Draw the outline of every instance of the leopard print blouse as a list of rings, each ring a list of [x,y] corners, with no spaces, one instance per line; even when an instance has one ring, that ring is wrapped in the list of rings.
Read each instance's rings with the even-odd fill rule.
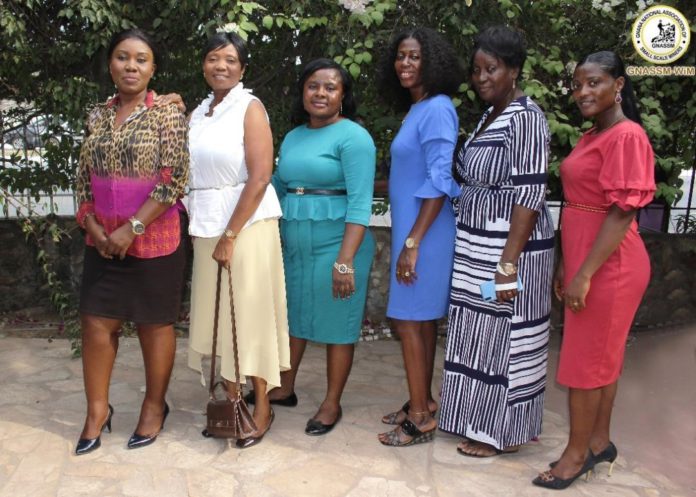
[[[83,228],[86,216],[94,214],[98,222],[110,233],[128,221],[148,198],[173,206],[147,227],[144,235],[136,237],[127,254],[143,258],[159,257],[174,252],[178,246],[181,236],[177,201],[183,194],[188,178],[189,158],[187,140],[187,122],[175,106],[153,107],[151,91],[145,100],[118,128],[114,128],[118,97],[109,100],[106,104],[99,105],[88,115],[87,130],[81,149],[76,191],[79,203],[77,221]],[[88,236],[87,244],[94,245]]]

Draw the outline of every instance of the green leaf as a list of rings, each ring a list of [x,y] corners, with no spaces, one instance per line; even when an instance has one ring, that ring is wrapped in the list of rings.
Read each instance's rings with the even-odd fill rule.
[[[259,32],[258,28],[255,23],[254,23],[250,21],[242,21],[240,24],[240,28],[245,31],[250,31]]]
[[[273,18],[269,15],[267,15],[263,17],[262,21],[262,25],[267,29],[271,29],[273,25]]]
[[[348,68],[350,73],[355,80],[359,77],[361,70],[360,72],[360,67],[357,63],[352,63]]]

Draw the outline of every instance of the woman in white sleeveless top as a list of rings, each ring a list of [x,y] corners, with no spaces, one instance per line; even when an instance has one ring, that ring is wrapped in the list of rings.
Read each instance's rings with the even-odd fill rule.
[[[266,391],[280,385],[280,372],[289,369],[289,345],[284,275],[278,225],[281,210],[274,188],[269,185],[273,164],[272,135],[264,105],[240,83],[247,65],[248,54],[244,41],[234,33],[218,33],[209,39],[204,51],[203,74],[213,92],[193,112],[190,117],[189,146],[191,161],[189,187],[190,234],[193,238],[194,253],[189,344],[189,366],[200,371],[202,355],[211,354],[217,270],[219,265],[231,268],[240,375],[251,377],[256,397],[254,415],[258,428],[256,435],[236,441],[239,449],[255,445],[270,428],[273,418]],[[231,323],[227,278],[223,277],[220,301],[220,325],[218,331],[218,353],[221,357],[221,372],[233,394],[235,376]]]

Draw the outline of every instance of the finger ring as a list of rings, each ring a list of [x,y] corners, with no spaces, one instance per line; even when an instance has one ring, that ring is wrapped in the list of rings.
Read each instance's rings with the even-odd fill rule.
[[[404,274],[404,276],[408,277],[410,276],[410,272],[408,271],[407,270]]]

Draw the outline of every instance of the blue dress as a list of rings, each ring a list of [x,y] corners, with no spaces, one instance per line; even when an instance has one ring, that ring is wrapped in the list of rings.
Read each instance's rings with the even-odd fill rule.
[[[364,312],[370,269],[374,253],[374,240],[368,228],[362,243],[354,257],[355,294],[347,299],[334,299],[332,294],[333,268],[342,243],[346,222],[368,227],[372,206],[376,151],[373,140],[364,128],[349,119],[343,119],[324,127],[315,129],[302,125],[289,132],[280,147],[278,166],[273,178],[273,184],[279,196],[283,213],[281,228],[288,308],[288,318],[291,336],[328,344],[349,344],[358,341]],[[318,195],[287,193],[288,188],[294,189],[299,187],[310,189],[347,190],[347,195]]]
[[[387,311],[388,317],[404,320],[423,321],[437,319],[446,316],[453,259],[455,232],[455,216],[451,203],[446,200],[438,215],[420,242],[416,267],[418,278],[413,285],[404,285],[397,282],[395,273],[397,260],[406,239],[415,222],[424,199],[446,196],[452,198],[457,197],[461,191],[451,176],[452,159],[458,132],[458,118],[450,98],[444,95],[438,95],[413,104],[391,146],[391,167],[389,184],[392,230],[390,289]]]

